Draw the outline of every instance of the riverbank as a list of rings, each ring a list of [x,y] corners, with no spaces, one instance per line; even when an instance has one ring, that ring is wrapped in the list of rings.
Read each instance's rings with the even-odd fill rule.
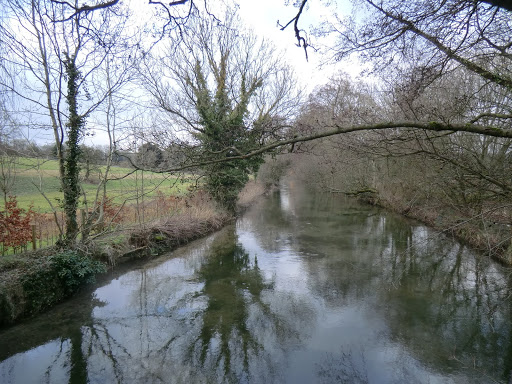
[[[405,217],[417,220],[442,233],[452,236],[456,239],[487,255],[496,261],[508,266],[512,265],[512,229],[510,225],[505,224],[504,214],[502,215],[499,207],[489,207],[480,214],[468,216],[435,202],[427,201],[420,203],[408,202],[382,194],[377,191],[370,191],[356,196],[358,200],[395,212]]]
[[[14,256],[0,264],[0,327],[8,326],[47,310],[57,304],[72,296],[85,285],[92,282],[97,275],[114,269],[119,265],[135,260],[148,259],[173,250],[182,245],[217,231],[235,218],[218,207],[213,200],[203,193],[196,193],[187,199],[182,208],[168,217],[141,226],[107,234],[85,244],[80,244],[71,251],[64,251],[51,247]],[[265,193],[264,187],[252,180],[240,194],[240,210],[245,209]]]
[[[142,261],[121,265],[111,274],[100,277],[101,285],[88,287],[80,294],[43,315],[0,332],[0,378],[9,383],[46,382],[83,382],[88,381],[150,383],[163,377],[197,383],[216,382],[286,383],[309,382],[371,382],[373,378],[390,383],[407,383],[437,381],[466,383],[509,382],[512,338],[509,331],[512,318],[511,286],[506,269],[464,246],[399,215],[348,199],[303,190],[303,185],[288,185],[250,208],[236,225],[230,224],[214,235],[147,263]]]

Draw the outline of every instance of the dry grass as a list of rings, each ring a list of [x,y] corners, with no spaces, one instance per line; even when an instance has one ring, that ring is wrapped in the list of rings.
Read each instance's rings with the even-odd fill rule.
[[[226,223],[234,218],[222,209],[205,193],[198,191],[185,199],[174,199],[174,209],[166,215],[147,223],[141,228],[132,232],[129,239],[129,243],[133,248],[171,249],[208,234],[223,227]],[[239,210],[245,209],[265,193],[263,184],[252,179],[240,193],[238,205]]]
[[[240,211],[242,211],[254,203],[255,201],[266,193],[265,187],[262,182],[257,179],[255,180],[250,180],[246,185],[239,195],[239,199],[237,204]]]
[[[129,243],[134,247],[158,247],[173,248],[208,234],[219,229],[227,223],[232,217],[217,206],[217,205],[210,197],[203,193],[197,192],[192,196],[182,200],[180,203],[180,208],[174,211],[166,217],[162,217],[131,233]]]

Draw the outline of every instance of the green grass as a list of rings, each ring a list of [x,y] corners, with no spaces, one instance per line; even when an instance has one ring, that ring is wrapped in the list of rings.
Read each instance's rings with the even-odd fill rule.
[[[52,212],[50,206],[40,191],[39,187],[55,207],[58,208],[62,197],[57,161],[28,158],[18,158],[15,170],[16,175],[14,184],[9,194],[16,196],[20,207],[27,208],[32,205],[35,211],[42,213]],[[112,167],[110,171],[110,179],[107,183],[107,196],[113,199],[115,204],[129,203],[134,202],[144,194],[144,199],[153,198],[160,190],[165,196],[185,194],[191,182],[166,175],[145,171],[140,171],[130,174],[133,170],[129,168],[117,167]],[[93,201],[98,189],[98,176],[105,173],[106,167],[100,166],[91,172],[90,179],[97,180],[92,182],[83,182],[82,187],[89,202]],[[82,196],[81,203],[84,200]]]

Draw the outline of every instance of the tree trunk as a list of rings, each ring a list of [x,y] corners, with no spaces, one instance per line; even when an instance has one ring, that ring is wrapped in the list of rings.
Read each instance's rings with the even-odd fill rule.
[[[79,143],[81,136],[81,132],[84,125],[84,117],[78,114],[77,107],[78,83],[81,76],[75,64],[75,56],[68,56],[66,52],[66,57],[64,61],[67,77],[67,93],[66,97],[69,108],[69,116],[67,124],[68,131],[67,150],[64,162],[64,177],[62,180],[62,184],[64,196],[64,209],[66,217],[66,230],[64,240],[64,245],[69,245],[75,241],[79,233],[79,228],[77,218],[77,211],[80,192],[79,177],[80,168],[79,164],[80,156],[80,150]]]

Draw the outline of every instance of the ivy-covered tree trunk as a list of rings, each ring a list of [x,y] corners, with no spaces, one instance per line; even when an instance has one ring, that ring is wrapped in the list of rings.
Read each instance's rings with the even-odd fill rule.
[[[239,193],[263,162],[263,156],[257,153],[243,159],[244,155],[264,146],[267,141],[281,138],[287,128],[283,123],[293,116],[301,98],[301,94],[296,87],[293,72],[284,62],[273,46],[244,28],[236,10],[228,8],[222,23],[205,13],[195,22],[190,24],[190,31],[174,49],[160,61],[163,66],[154,70],[148,65],[147,86],[162,109],[171,115],[173,123],[171,130],[178,140],[174,143],[184,152],[182,167],[201,170],[201,184],[218,203],[231,212],[235,211]],[[190,134],[193,140],[181,139],[181,130]]]
[[[242,79],[238,101],[231,100],[226,82],[228,57],[230,52],[228,51],[221,57],[215,78],[216,82],[216,90],[215,95],[211,96],[200,63],[196,63],[195,72],[196,84],[190,84],[194,89],[197,100],[196,108],[201,120],[202,132],[196,136],[201,142],[203,152],[210,158],[229,158],[256,146],[258,137],[253,130],[248,129],[244,120],[248,112],[248,106],[251,98],[262,83],[259,78],[254,78],[248,86],[244,78]],[[249,174],[256,171],[263,160],[261,156],[255,156],[246,160],[236,160],[212,164],[205,167],[205,187],[215,200],[231,212],[235,212],[238,195],[249,179]]]
[[[67,77],[67,93],[66,98],[69,108],[68,122],[66,123],[68,139],[66,143],[67,148],[62,160],[61,169],[61,182],[64,198],[64,209],[66,220],[66,228],[64,240],[64,245],[69,245],[75,240],[79,232],[79,228],[77,218],[77,211],[80,192],[79,174],[80,170],[79,162],[81,150],[79,144],[86,118],[78,113],[78,105],[77,100],[79,91],[78,85],[81,75],[76,67],[75,56],[70,56],[65,52],[65,57],[64,64]]]

